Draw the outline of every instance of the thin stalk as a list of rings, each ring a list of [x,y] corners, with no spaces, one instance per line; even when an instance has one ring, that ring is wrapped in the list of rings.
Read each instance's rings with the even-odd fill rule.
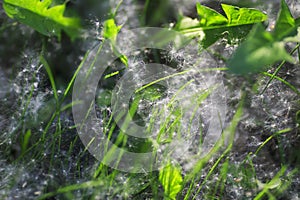
[[[277,68],[276,68],[275,72],[274,72],[269,80],[261,93],[262,94],[265,92],[269,85],[273,80],[278,73],[281,68],[283,67],[286,62],[286,60],[284,60],[284,62],[283,60]],[[299,54],[299,50],[300,44],[298,43],[295,48],[291,51],[290,55],[292,55],[297,49]]]

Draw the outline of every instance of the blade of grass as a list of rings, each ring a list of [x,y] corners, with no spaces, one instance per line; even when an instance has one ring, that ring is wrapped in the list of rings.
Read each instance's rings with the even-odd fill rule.
[[[28,147],[29,142],[31,135],[31,130],[29,129],[25,134],[23,138],[23,142],[21,144],[21,154],[23,155]]]
[[[90,188],[95,187],[99,187],[104,185],[104,182],[101,180],[91,180],[93,181],[82,182],[84,183],[70,185],[63,187],[61,187],[58,189],[56,191],[47,193],[37,198],[39,200],[48,199],[55,196],[59,194],[61,194],[77,190]]]
[[[56,86],[54,79],[54,76],[53,75],[50,67],[48,63],[42,54],[41,56],[40,54],[40,61],[43,65],[48,75],[48,77],[50,81],[53,92],[54,97],[56,101],[58,107],[59,101],[58,95],[57,91]]]
[[[243,113],[243,108],[245,96],[245,94],[243,94],[236,112],[231,122],[230,126],[225,129],[223,134],[222,135],[222,136],[217,142],[213,148],[203,157],[198,160],[195,165],[194,169],[190,173],[185,176],[184,182],[186,183],[193,179],[203,168],[206,163],[217,153],[224,144],[226,139],[229,138],[228,143],[228,145],[226,149],[216,162],[210,171],[209,176],[219,163],[222,158],[231,150],[233,144],[235,132],[237,126]],[[199,192],[201,188],[202,187],[199,187]]]
[[[269,80],[264,88],[261,93],[262,94],[264,93],[270,84],[274,79],[276,75],[277,75],[280,70],[284,65],[287,61],[285,60],[283,61],[282,61],[278,67],[276,69]],[[297,50],[300,48],[300,44],[298,43],[295,48],[291,51],[290,55],[291,55]],[[264,73],[266,73],[265,71]]]
[[[275,186],[274,185],[282,184],[281,183],[280,177],[282,177],[286,171],[287,169],[286,165],[285,167],[284,165],[277,174],[273,177],[271,181],[266,184],[263,184],[263,188],[261,192],[253,199],[255,200],[259,200],[263,198],[263,196],[269,192],[269,189],[271,189]],[[270,196],[269,194],[268,196]]]
[[[273,74],[268,73],[266,72],[261,73],[266,76],[273,78],[271,79],[276,79],[283,83],[287,86],[299,96],[300,96],[300,91],[295,87],[291,84],[285,80]]]
[[[298,59],[299,64],[300,62],[300,43],[297,43],[298,49],[297,47]]]
[[[255,152],[254,155],[257,155],[262,148],[272,139],[276,136],[286,133],[291,131],[293,129],[287,128],[289,129],[285,129],[277,132],[266,139],[258,148]]]

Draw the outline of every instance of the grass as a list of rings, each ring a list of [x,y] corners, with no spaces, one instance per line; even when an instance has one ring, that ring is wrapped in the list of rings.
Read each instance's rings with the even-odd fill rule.
[[[297,63],[289,64],[285,61],[251,77],[244,77],[228,74],[225,64],[226,54],[218,53],[218,47],[222,47],[223,43],[219,42],[208,50],[209,58],[203,56],[202,52],[194,52],[195,57],[189,58],[179,54],[175,60],[176,72],[142,85],[135,90],[128,104],[128,111],[115,116],[113,111],[114,105],[110,105],[113,90],[122,75],[126,74],[130,68],[125,66],[124,60],[114,62],[111,67],[113,72],[107,70],[99,83],[95,100],[90,106],[101,120],[99,126],[108,142],[103,150],[107,154],[100,160],[95,159],[89,152],[89,148],[98,139],[93,136],[85,147],[82,143],[76,130],[85,124],[75,124],[72,115],[72,107],[82,105],[80,101],[72,101],[71,94],[74,83],[80,72],[89,61],[88,52],[82,58],[66,85],[60,86],[52,61],[47,54],[55,53],[46,48],[48,42],[59,42],[44,38],[40,55],[32,54],[30,60],[24,67],[29,73],[21,73],[12,79],[12,83],[22,88],[21,92],[15,94],[16,107],[12,107],[16,112],[0,107],[3,116],[11,114],[14,118],[5,120],[6,124],[1,132],[1,138],[10,138],[0,143],[0,198],[5,199],[148,199],[273,199],[288,199],[296,196],[299,189],[299,158],[291,156],[299,151],[299,127],[298,116],[300,111],[299,100],[299,86],[296,80],[297,74],[287,75],[299,69],[300,47],[297,43],[289,54],[298,59]],[[121,150],[112,166],[105,165],[117,151],[118,147],[135,153],[161,152],[160,156],[152,155],[152,160],[148,160],[149,169],[155,169],[157,163],[164,163],[166,167],[137,173],[124,172],[118,169],[126,152]],[[200,154],[208,132],[208,119],[212,116],[218,118],[222,132],[211,149],[205,154]],[[164,52],[144,53],[148,50],[141,50],[135,54],[135,61],[131,57],[125,58],[133,62],[149,59],[167,64]],[[213,103],[223,101],[223,98],[228,101],[225,122],[221,112],[217,117],[207,112],[213,109]],[[147,138],[138,138],[125,134],[131,127],[130,120],[144,127]],[[141,21],[147,24],[151,1],[146,1]],[[114,8],[113,17],[118,17],[118,10],[127,9],[123,1]],[[3,33],[18,25],[10,25],[6,20],[0,29]],[[86,80],[90,78],[95,63],[92,61]],[[173,83],[176,87],[172,90],[161,85]],[[226,98],[219,94],[223,86],[227,94]],[[150,23],[159,24],[159,17],[154,17]],[[230,95],[236,96],[236,102],[231,102]],[[138,161],[134,161],[131,166],[138,168]],[[212,67],[207,59],[217,65]],[[89,118],[90,109],[84,113]],[[246,143],[240,142],[240,138],[245,138]],[[116,146],[108,146],[109,140]],[[250,145],[251,138],[257,141]],[[158,16],[166,17],[161,11]],[[167,6],[163,3],[159,10]],[[229,79],[221,84],[223,78]],[[253,118],[257,122],[251,125]],[[206,115],[202,116],[201,108]],[[60,92],[57,88],[65,88]],[[15,65],[16,71],[20,69]],[[123,118],[123,124],[119,124]]]

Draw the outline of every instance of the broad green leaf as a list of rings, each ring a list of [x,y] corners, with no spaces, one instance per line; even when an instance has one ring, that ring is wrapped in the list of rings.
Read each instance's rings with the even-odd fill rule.
[[[254,29],[252,35],[251,33],[245,42],[241,44],[228,62],[228,66],[231,72],[242,74],[246,74],[250,72],[257,72],[263,70],[267,66],[281,60],[287,60],[293,63],[293,58],[287,53],[284,47],[284,42],[276,41],[273,40],[271,33],[265,31],[264,27],[259,23]]]
[[[223,15],[212,9],[202,5],[199,3],[197,3],[197,12],[200,18],[200,26],[203,27],[210,27],[215,26],[224,25],[228,24],[228,22],[227,18],[223,16]]]
[[[296,19],[295,20],[295,27],[294,27],[297,31],[296,35],[295,33],[292,29],[291,31],[292,33],[290,37],[289,36],[286,38],[284,38],[284,41],[289,42],[298,42],[299,44],[300,40],[300,17]]]
[[[289,9],[285,2],[286,1],[282,1],[281,9],[273,32],[269,32],[265,30],[263,26],[259,24],[255,26],[251,34],[247,37],[245,42],[240,45],[232,56],[227,63],[229,70],[230,71],[237,74],[246,74],[255,72],[259,72],[264,70],[268,67],[279,61],[285,60],[289,62],[294,62],[294,60],[290,54],[286,52],[285,45],[287,41],[295,41],[299,38],[297,35],[297,28],[295,21],[292,17]]]
[[[295,22],[296,26],[300,26],[300,17],[296,19],[295,18]]]
[[[258,10],[249,8],[240,8],[238,7],[225,4],[222,4],[222,8],[224,11],[228,19],[228,24],[230,25],[234,25],[249,24],[258,23],[267,20],[267,15]]]
[[[181,170],[178,168],[170,164],[169,164],[159,171],[159,180],[161,183],[164,189],[165,198],[175,200],[177,195],[181,190],[182,189],[183,181],[181,174]]]
[[[277,17],[275,28],[273,33],[276,38],[280,40],[281,39],[284,37],[288,36],[290,34],[295,31],[295,21],[286,3],[285,4],[285,0],[282,0],[281,3],[281,11],[279,14],[278,19]]]
[[[288,36],[284,38],[283,39],[284,42],[298,42],[299,44],[300,40],[300,27],[299,25],[297,29],[295,29],[297,32],[297,34],[294,34],[294,32],[290,35],[292,36]]]
[[[64,13],[66,6],[65,4],[50,7],[52,0],[42,0],[44,1],[36,0],[4,0],[3,7],[5,11],[8,16],[17,20],[33,28],[37,31],[44,35],[49,36],[56,36],[60,39],[62,30],[66,32],[72,40],[79,36],[80,29],[81,27],[79,18],[64,17]]]
[[[200,18],[200,22],[198,19],[193,19],[186,17],[181,18],[177,24],[176,29],[185,35],[189,37],[195,37],[200,36],[200,42],[203,47],[207,48],[221,38],[227,38],[230,44],[232,39],[243,39],[249,32],[253,24],[262,22],[267,19],[267,15],[260,11],[255,9],[247,8],[240,8],[232,5],[222,4],[222,8],[227,16],[224,16],[216,11],[212,9],[202,5],[199,2],[197,5],[197,11]]]

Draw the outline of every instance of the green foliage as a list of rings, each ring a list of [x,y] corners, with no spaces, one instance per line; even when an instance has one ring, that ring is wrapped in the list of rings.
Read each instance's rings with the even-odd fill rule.
[[[199,35],[201,40],[200,42],[203,47],[206,48],[213,44],[219,39],[226,35],[229,42],[230,43],[232,39],[238,38],[242,38],[250,31],[251,25],[257,23],[265,21],[267,19],[267,15],[258,10],[249,8],[240,8],[232,5],[222,4],[222,8],[226,15],[226,17],[214,10],[198,3],[197,6],[197,12],[200,18],[200,22],[198,19],[193,19],[186,17],[182,17],[177,24],[176,29],[180,31],[187,36],[194,37]]]
[[[31,135],[31,130],[29,130],[31,129],[27,130],[25,134],[21,143],[21,150],[22,154],[24,154],[28,147],[30,140],[30,138],[32,134]]]
[[[191,157],[194,162],[190,169],[182,169],[178,166],[171,163],[160,169],[158,179],[155,172],[135,174],[125,173],[101,164],[95,169],[96,164],[88,155],[87,148],[77,148],[79,138],[65,138],[68,132],[73,130],[77,126],[61,123],[68,114],[68,109],[81,102],[73,101],[66,105],[68,96],[74,82],[82,67],[88,58],[87,54],[73,76],[63,94],[59,94],[50,66],[42,55],[39,60],[45,68],[53,95],[50,99],[44,102],[42,107],[28,117],[25,111],[22,117],[23,122],[21,134],[9,134],[18,136],[21,155],[14,163],[30,161],[42,172],[49,170],[49,174],[56,169],[62,169],[64,174],[69,175],[74,172],[74,178],[64,180],[59,177],[60,173],[49,176],[54,178],[44,180],[50,184],[34,190],[37,199],[48,199],[52,198],[63,199],[85,198],[92,199],[118,198],[129,199],[162,199],[162,195],[167,199],[176,199],[180,194],[180,199],[228,199],[230,195],[227,188],[242,188],[245,196],[249,190],[252,197],[258,200],[267,198],[274,199],[289,187],[296,172],[289,169],[293,167],[280,162],[282,167],[276,175],[266,174],[266,177],[260,179],[260,174],[255,172],[255,168],[260,165],[253,164],[261,151],[269,145],[271,141],[282,134],[292,131],[292,129],[284,129],[272,135],[261,144],[254,153],[250,152],[242,163],[236,162],[230,153],[236,140],[235,134],[240,120],[243,116],[243,109],[246,105],[246,93],[244,93],[239,105],[231,122],[224,128],[222,136],[208,154],[204,157]],[[175,28],[190,37],[201,36],[201,43],[205,49],[218,40],[226,38],[230,44],[235,38],[243,39],[251,32],[228,62],[230,72],[243,74],[260,71],[280,60],[285,60],[293,62],[293,58],[286,51],[284,47],[287,41],[300,42],[300,28],[300,18],[294,20],[284,0],[273,31],[269,33],[261,23],[268,18],[265,14],[255,9],[243,8],[222,4],[225,16],[207,7],[197,4],[198,19],[182,17]],[[193,117],[187,127],[181,123],[185,110],[176,100],[179,96],[188,84],[184,85],[171,98],[171,93],[167,95],[165,88],[154,81],[137,89],[132,97],[129,112],[121,113],[125,119],[124,123],[120,128],[116,123],[122,116],[114,118],[110,111],[112,94],[112,89],[104,89],[97,94],[95,101],[100,106],[101,126],[104,134],[117,146],[131,152],[138,153],[151,152],[159,145],[166,143],[171,143],[175,132],[180,138],[191,132]],[[52,6],[65,0],[4,0],[4,9],[9,16],[32,27],[44,35],[61,37],[61,31],[65,31],[73,40],[78,36],[80,28],[79,19],[63,17],[65,5]],[[120,2],[109,20],[104,21],[102,34],[104,42],[110,42],[114,55],[118,56],[121,62],[128,66],[127,57],[117,49],[117,37],[122,26],[118,25],[115,20],[115,15]],[[126,131],[130,129],[129,120],[146,127],[149,134],[155,127],[156,119],[164,118],[159,125],[159,132],[157,138],[143,139],[127,136]],[[160,24],[168,13],[161,13],[166,7],[168,1],[161,1],[160,9],[152,13],[156,4],[151,0],[147,0],[148,4],[145,16],[145,24]],[[199,92],[194,97],[198,108],[211,94],[214,88]],[[151,104],[165,97],[170,98],[166,109],[159,109],[155,107],[151,111]],[[163,31],[152,36],[163,43],[167,43],[175,39]],[[281,78],[263,71],[263,75],[275,78],[285,84],[298,94],[298,89]],[[123,74],[121,70],[117,71],[110,69],[103,79],[109,79],[114,76]],[[115,147],[105,150],[108,152],[103,162],[109,162],[110,158],[117,152]],[[25,191],[27,179],[24,184],[17,182],[10,185],[11,189],[22,187]],[[140,101],[149,105],[148,109],[139,108]],[[297,124],[300,125],[300,110],[295,115]],[[150,123],[146,124],[143,119],[150,114]],[[65,171],[65,166],[69,167],[70,161],[74,169]],[[209,68],[214,71],[225,70],[228,68]],[[41,135],[41,139],[36,142],[36,137]],[[63,155],[68,149],[68,157]],[[177,73],[187,73],[188,70]],[[289,155],[284,152],[281,156]],[[101,109],[106,106],[110,109]],[[268,175],[274,178],[267,179]],[[169,114],[164,119],[165,113]],[[159,181],[164,191],[162,192]],[[60,159],[54,159],[61,155]],[[93,178],[88,176],[94,174]],[[96,63],[92,62],[91,67]]]
[[[141,25],[143,26],[154,27],[158,27],[164,24],[168,23],[169,20],[168,19],[173,17],[172,15],[174,10],[172,9],[173,7],[171,6],[172,2],[168,0],[145,0],[144,8],[143,12],[141,16]]]
[[[167,89],[163,87],[163,86],[155,84],[153,85],[151,85],[142,90],[137,92],[136,95],[139,98],[150,101],[154,101],[159,99],[163,96],[163,92]]]
[[[276,22],[275,29],[271,32],[266,31],[261,24],[257,24],[247,38],[245,42],[241,44],[233,55],[229,60],[227,64],[231,72],[238,74],[246,74],[252,72],[258,72],[263,70],[267,67],[279,61],[284,60],[291,62],[295,61],[294,60],[285,49],[285,45],[287,41],[287,39],[297,34],[297,29],[299,25],[292,16],[289,9],[284,0],[282,0],[281,5],[281,10],[279,14],[278,18]]]
[[[109,40],[111,42],[114,53],[114,54],[120,58],[121,62],[127,66],[128,66],[128,58],[124,55],[120,53],[118,49],[116,49],[115,43],[116,45],[117,36],[122,26],[117,26],[115,22],[114,18],[110,18],[104,22],[103,32],[102,33],[104,38]]]
[[[80,29],[81,27],[79,18],[64,17],[64,13],[66,6],[65,4],[50,7],[52,0],[42,0],[44,1],[36,0],[4,0],[3,7],[5,11],[8,16],[17,20],[20,22],[30,26],[42,34],[48,36],[57,36],[60,40],[61,36],[61,30],[65,31],[72,40],[79,36]]]
[[[170,164],[169,164],[159,171],[159,179],[164,189],[165,198],[168,199],[172,199],[172,200],[176,199],[177,194],[181,191],[183,183],[183,180],[181,174],[181,170],[178,168]]]
[[[111,18],[112,19],[109,19],[104,22],[103,31],[103,36],[105,39],[109,39],[113,44],[115,44],[117,37],[119,30],[120,32],[121,26],[117,26],[115,23],[115,20]]]
[[[296,113],[296,121],[299,127],[300,125],[300,111],[299,109]]]
[[[261,24],[258,24],[253,30],[251,34],[250,34],[245,42],[239,46],[237,50],[227,64],[231,72],[242,74],[246,74],[250,72],[257,72],[265,69],[265,66],[270,65],[278,61],[283,60],[287,60],[291,62],[293,61],[292,57],[287,53],[284,47],[284,42],[274,40],[271,33],[267,32]]]
[[[112,95],[110,90],[104,90],[100,93],[99,94],[96,99],[97,104],[100,106],[109,106],[111,102],[111,95]]]
[[[286,37],[294,34],[296,30],[295,29],[295,21],[289,9],[289,8],[284,0],[282,0],[281,3],[281,11],[279,14],[273,34],[274,38],[278,40],[281,40]]]
[[[199,2],[197,5],[197,12],[200,18],[200,27],[212,27],[217,26],[226,25],[228,22],[227,18],[222,15],[214,10],[202,5]]]
[[[268,199],[273,200],[278,199],[275,197],[279,195],[277,194],[281,194],[290,186],[291,182],[291,178],[296,176],[298,172],[298,170],[296,167],[294,170],[290,171],[287,170],[287,166],[282,166],[281,168],[275,176],[267,183],[262,183],[261,181],[257,180],[256,179],[257,185],[259,190],[261,190],[256,196],[254,199],[254,200],[258,200],[265,199],[266,196],[268,196]]]
[[[266,20],[267,20],[267,15],[260,11],[255,9],[247,8],[239,8],[234,6],[223,4],[222,3],[222,7],[228,19],[228,25],[230,26],[246,24],[252,24],[262,22]]]

